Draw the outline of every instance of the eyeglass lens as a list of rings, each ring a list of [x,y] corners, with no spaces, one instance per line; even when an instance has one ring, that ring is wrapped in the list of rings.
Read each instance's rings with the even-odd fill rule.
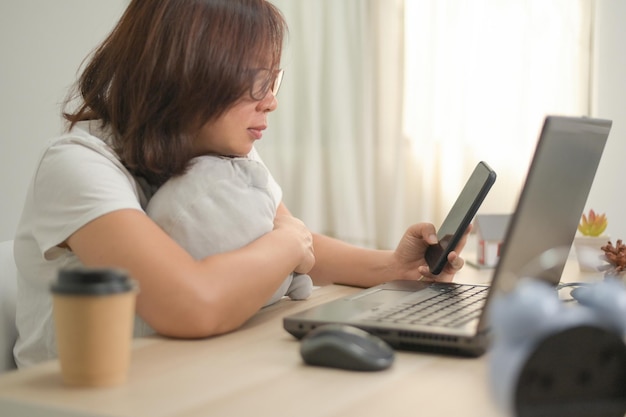
[[[278,72],[275,79],[274,79],[271,90],[273,95],[277,96],[279,90],[282,83],[283,76],[284,74],[284,70],[280,69]]]

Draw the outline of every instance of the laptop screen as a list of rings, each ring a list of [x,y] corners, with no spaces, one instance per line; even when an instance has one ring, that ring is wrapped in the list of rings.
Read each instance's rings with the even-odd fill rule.
[[[611,121],[598,119],[549,116],[545,120],[524,185],[504,239],[501,255],[493,277],[491,297],[495,291],[510,291],[520,278],[526,276],[542,279],[554,285],[559,283],[594,177],[602,155],[611,126]]]

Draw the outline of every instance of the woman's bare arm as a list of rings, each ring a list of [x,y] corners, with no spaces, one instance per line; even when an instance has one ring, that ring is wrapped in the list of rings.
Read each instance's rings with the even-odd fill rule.
[[[398,279],[420,279],[424,277],[429,280],[451,281],[458,270],[462,268],[464,262],[455,250],[448,255],[448,262],[444,268],[443,272],[436,276],[431,274],[424,258],[425,251],[429,245],[437,243],[437,239],[434,226],[429,223],[420,223],[409,226],[395,251],[387,250],[377,250],[358,247],[324,235],[313,234],[316,264],[309,273],[316,285],[341,284],[364,287],[368,287]],[[457,247],[458,253],[464,247],[470,227]],[[289,214],[288,210],[282,203],[278,209],[278,213]]]
[[[87,224],[73,234],[66,243],[86,266],[123,268],[139,283],[140,291],[137,300],[137,313],[159,333],[174,337],[196,338],[219,334],[236,329],[261,308],[288,274],[298,268],[307,270],[312,266],[312,249],[306,245],[311,239],[310,234],[301,222],[286,222],[252,243],[238,250],[211,256],[199,261],[195,260],[154,223],[147,215],[139,211],[128,209],[113,212],[98,218]]]

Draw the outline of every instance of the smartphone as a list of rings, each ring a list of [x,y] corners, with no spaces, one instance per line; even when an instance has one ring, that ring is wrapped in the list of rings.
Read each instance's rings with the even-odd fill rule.
[[[466,230],[471,223],[479,208],[494,183],[496,179],[496,173],[485,162],[481,161],[477,165],[465,185],[453,206],[438,230],[437,235],[439,243],[428,247],[425,256],[426,260],[431,272],[435,275],[441,273],[447,261],[448,254],[453,251],[463,236]]]

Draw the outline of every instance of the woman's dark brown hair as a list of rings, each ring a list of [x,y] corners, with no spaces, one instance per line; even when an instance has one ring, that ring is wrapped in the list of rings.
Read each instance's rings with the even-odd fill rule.
[[[220,116],[247,93],[252,94],[251,88],[261,67],[267,70],[264,74],[274,74],[279,67],[286,24],[280,12],[266,0],[132,0],[119,22],[105,41],[96,49],[78,81],[74,92],[65,102],[66,109],[75,98],[80,101],[76,111],[63,113],[71,128],[81,120],[99,120],[112,130],[114,148],[127,168],[136,175],[143,176],[152,184],[160,185],[169,178],[184,172],[192,155],[192,140],[202,125]]]

